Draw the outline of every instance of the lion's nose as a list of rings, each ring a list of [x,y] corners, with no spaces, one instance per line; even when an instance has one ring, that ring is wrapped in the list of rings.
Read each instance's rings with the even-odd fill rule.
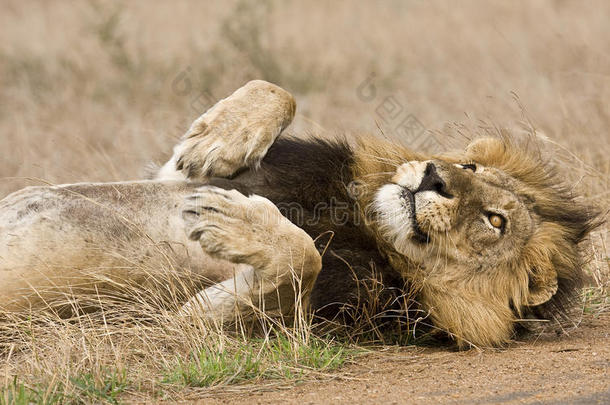
[[[424,175],[418,188],[415,193],[423,191],[434,191],[446,198],[454,198],[447,190],[447,186],[445,181],[438,175],[436,167],[434,163],[428,162],[425,169]]]

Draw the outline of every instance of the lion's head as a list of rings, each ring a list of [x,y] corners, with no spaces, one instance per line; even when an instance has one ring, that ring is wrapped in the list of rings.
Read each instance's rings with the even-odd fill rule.
[[[360,162],[360,173],[387,173],[369,182],[371,190],[364,205],[372,228],[382,242],[382,249],[394,267],[419,288],[419,301],[429,312],[436,326],[452,334],[460,346],[471,344],[487,346],[502,344],[510,339],[516,322],[528,311],[543,308],[554,310],[575,292],[583,277],[580,244],[594,225],[595,214],[577,201],[550,165],[508,139],[485,138],[474,142],[463,152],[429,157],[416,155],[407,150],[395,150],[389,154],[395,157],[381,165],[378,156],[388,156],[388,149],[382,152],[369,145]]]

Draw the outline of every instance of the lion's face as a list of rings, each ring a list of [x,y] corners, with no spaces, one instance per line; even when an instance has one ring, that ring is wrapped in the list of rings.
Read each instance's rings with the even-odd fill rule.
[[[379,214],[379,223],[397,251],[431,270],[450,263],[459,263],[461,267],[482,271],[496,267],[508,258],[518,255],[533,231],[534,221],[526,204],[514,191],[514,180],[499,170],[472,163],[454,164],[439,160],[407,162],[399,167],[391,182],[380,188],[376,197],[376,209]]]
[[[412,264],[404,275],[421,288],[420,301],[430,312],[435,324],[453,334],[460,344],[495,345],[509,340],[515,321],[525,308],[537,306],[549,301],[558,291],[558,277],[571,277],[580,272],[576,233],[582,233],[563,213],[555,212],[566,204],[566,197],[557,193],[554,186],[543,182],[543,174],[514,171],[518,162],[508,162],[503,154],[511,153],[501,141],[487,139],[473,145],[463,154],[425,160],[408,161],[400,165],[389,181],[377,189],[372,205],[380,236]],[[541,178],[527,178],[537,175]]]

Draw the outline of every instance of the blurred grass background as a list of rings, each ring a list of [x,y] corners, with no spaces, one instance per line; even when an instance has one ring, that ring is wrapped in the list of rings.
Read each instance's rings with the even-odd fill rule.
[[[610,6],[608,1],[461,1],[392,1],[366,2],[313,0],[308,2],[256,1],[197,2],[193,1],[20,1],[4,0],[0,17],[0,150],[0,196],[34,182],[27,178],[43,179],[51,183],[122,180],[142,177],[142,169],[149,160],[162,161],[189,124],[217,98],[224,97],[250,79],[261,78],[280,84],[297,96],[299,113],[291,130],[379,131],[376,109],[386,96],[392,96],[427,129],[439,129],[451,122],[487,119],[503,127],[523,118],[511,92],[517,94],[533,123],[548,136],[571,150],[594,168],[591,178],[583,179],[591,193],[608,202],[610,95],[610,26],[607,22]],[[371,76],[377,93],[372,101],[359,96],[358,87]]]

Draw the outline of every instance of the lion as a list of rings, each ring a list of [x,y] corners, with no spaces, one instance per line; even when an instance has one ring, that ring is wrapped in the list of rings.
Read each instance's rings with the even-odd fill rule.
[[[550,165],[511,138],[480,138],[464,149],[430,156],[373,136],[352,141],[280,136],[295,116],[296,102],[286,90],[261,80],[250,82],[197,118],[175,149],[172,157],[151,180],[110,183],[92,183],[26,188],[0,200],[0,308],[15,311],[47,306],[63,294],[94,286],[97,293],[125,280],[144,285],[149,281],[146,273],[137,269],[170,263],[172,271],[185,277],[202,276],[207,282],[182,306],[182,313],[227,323],[259,309],[276,316],[293,314],[296,303],[309,307],[319,318],[332,319],[346,305],[356,302],[357,279],[379,272],[389,284],[408,285],[436,328],[445,331],[459,347],[504,345],[511,340],[521,319],[532,314],[553,319],[577,292],[584,278],[582,242],[596,225],[597,211],[583,205]]]

